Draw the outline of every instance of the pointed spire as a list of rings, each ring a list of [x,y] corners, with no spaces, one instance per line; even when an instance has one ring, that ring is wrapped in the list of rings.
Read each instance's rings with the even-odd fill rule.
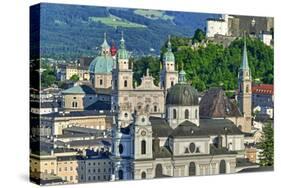
[[[242,63],[240,69],[249,69],[248,61],[247,52],[247,51],[246,36],[244,32],[244,43],[243,56]]]
[[[168,35],[168,41],[167,48],[170,53],[172,50],[171,46],[170,35]]]
[[[182,68],[181,71],[179,73],[179,83],[182,84],[186,83],[185,75],[187,74],[185,72]]]
[[[120,47],[121,49],[125,49],[125,45],[124,34],[122,30],[121,34]]]
[[[106,41],[106,32],[104,32],[104,41]]]
[[[106,51],[105,50],[110,48],[110,47],[107,42],[106,36],[106,32],[104,32],[104,40],[101,46],[102,50],[102,51]]]
[[[179,83],[181,84],[186,83],[185,75],[186,75],[185,71],[183,69],[183,63],[181,63],[181,71],[179,73]]]

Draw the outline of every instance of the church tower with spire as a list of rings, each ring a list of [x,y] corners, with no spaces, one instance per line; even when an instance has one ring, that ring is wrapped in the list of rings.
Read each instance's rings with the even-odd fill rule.
[[[176,71],[175,66],[175,57],[172,51],[171,40],[170,42],[170,37],[169,35],[167,46],[167,52],[163,55],[162,64],[160,72],[160,87],[165,90],[165,95],[167,94],[167,90],[178,82],[178,71]]]
[[[133,76],[132,65],[129,61],[129,54],[125,47],[125,41],[123,36],[123,32],[122,31],[122,36],[120,42],[120,46],[116,55],[117,57],[117,64],[112,73],[113,78],[112,81],[112,102],[111,109],[114,111],[118,111],[125,116],[121,119],[127,119],[129,120],[131,116],[132,111],[133,113],[132,105],[128,99],[129,99],[128,93],[133,90]]]
[[[237,95],[238,104],[240,111],[244,117],[244,124],[241,128],[243,132],[249,132],[251,131],[252,117],[252,80],[251,73],[248,62],[247,51],[246,43],[246,39],[245,37],[244,42],[243,57],[241,65],[239,69],[238,78],[238,97]]]

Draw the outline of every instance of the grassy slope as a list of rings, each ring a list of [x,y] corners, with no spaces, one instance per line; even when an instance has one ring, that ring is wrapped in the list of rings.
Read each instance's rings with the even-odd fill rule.
[[[143,16],[147,18],[155,20],[159,19],[168,20],[172,20],[175,18],[172,16],[166,15],[164,11],[154,10],[149,10],[139,9],[134,11],[135,14]]]
[[[117,27],[134,28],[144,28],[147,26],[140,24],[134,23],[124,19],[122,19],[116,16],[111,15],[107,17],[89,17],[89,21],[100,22],[103,24],[113,27]]]

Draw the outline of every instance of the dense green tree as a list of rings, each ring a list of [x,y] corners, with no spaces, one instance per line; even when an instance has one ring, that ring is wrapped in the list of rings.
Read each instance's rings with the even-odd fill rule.
[[[43,63],[45,64],[41,64],[42,67],[41,68],[43,72],[41,74],[41,87],[48,87],[55,83],[56,80],[55,73],[51,67],[50,65]]]
[[[141,78],[145,73],[146,75],[146,70],[149,69],[149,73],[155,78],[154,81],[154,82],[157,86],[159,82],[159,78],[160,64],[159,58],[151,56],[146,56],[148,57],[144,57],[134,60],[130,60],[133,61],[134,61],[133,72],[134,70],[134,81],[136,81],[139,85],[141,82]]]
[[[193,37],[192,40],[193,43],[200,42],[202,42],[206,37],[204,36],[206,36],[204,32],[205,31],[200,30],[202,29],[197,29],[195,32]]]
[[[74,82],[80,81],[79,80],[79,76],[76,74],[75,74],[71,76],[70,80]]]
[[[258,144],[258,148],[262,150],[259,157],[260,157],[260,165],[263,166],[273,166],[274,164],[274,133],[273,128],[271,123],[266,123],[263,129],[264,134],[263,132],[262,141]]]
[[[176,69],[180,70],[182,67],[186,73],[186,78],[194,87],[200,91],[203,91],[211,87],[221,87],[225,90],[231,93],[237,88],[237,74],[242,61],[243,47],[244,43],[242,39],[237,39],[232,42],[229,47],[224,48],[221,44],[209,43],[204,47],[200,47],[197,49],[191,49],[191,40],[193,39],[182,37],[171,37],[172,49],[176,59]],[[247,38],[247,48],[249,64],[254,82],[262,83],[273,84],[273,49],[267,46],[257,39]],[[158,83],[159,79],[159,64],[163,55],[166,51],[166,43],[162,48],[161,57],[144,57],[133,60],[134,62],[134,79],[140,84],[141,76],[145,73],[147,68],[150,68],[150,72],[155,78],[155,83]]]

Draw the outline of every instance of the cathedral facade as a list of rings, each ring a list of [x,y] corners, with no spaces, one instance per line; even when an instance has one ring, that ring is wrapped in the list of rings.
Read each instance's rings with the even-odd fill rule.
[[[122,35],[120,43],[120,48],[117,53],[117,61],[116,65],[113,69],[112,74],[112,110],[115,111],[126,108],[129,112],[121,115],[125,118],[129,117],[128,113],[132,113],[135,111],[139,111],[144,110],[148,111],[151,115],[160,117],[164,115],[165,111],[165,98],[167,91],[171,86],[175,85],[178,81],[178,74],[175,68],[175,60],[174,55],[171,50],[171,44],[169,40],[168,45],[168,51],[164,55],[163,62],[160,63],[164,65],[160,73],[160,86],[156,86],[154,83],[154,78],[149,74],[149,70],[147,70],[147,74],[142,77],[140,86],[133,85],[133,62],[129,62],[129,54],[125,47],[125,41]],[[126,126],[129,124],[127,123],[121,126]],[[130,122],[128,118],[128,122]]]
[[[128,53],[125,48],[125,42],[122,36],[121,43],[121,49],[118,50],[116,67],[113,71],[113,84],[112,109],[117,113],[113,118],[113,126],[112,135],[113,151],[112,155],[113,167],[113,180],[134,179],[145,179],[167,177],[172,177],[206,175],[212,175],[230,173],[234,173],[244,168],[251,168],[248,166],[238,165],[238,161],[244,160],[244,133],[241,131],[247,131],[251,130],[251,98],[249,97],[251,90],[251,78],[247,58],[246,43],[244,47],[243,60],[239,73],[239,85],[238,102],[242,116],[238,118],[243,127],[237,126],[237,119],[225,118],[204,118],[199,116],[199,107],[198,94],[197,90],[187,83],[185,79],[185,73],[182,69],[179,73],[175,70],[175,60],[174,55],[171,50],[171,44],[169,40],[167,52],[164,54],[163,63],[163,67],[160,73],[160,86],[154,86],[153,80],[148,71],[142,79],[141,85],[134,88],[132,82],[133,78],[132,63],[129,63]],[[156,105],[159,113],[155,113],[153,106]]]

